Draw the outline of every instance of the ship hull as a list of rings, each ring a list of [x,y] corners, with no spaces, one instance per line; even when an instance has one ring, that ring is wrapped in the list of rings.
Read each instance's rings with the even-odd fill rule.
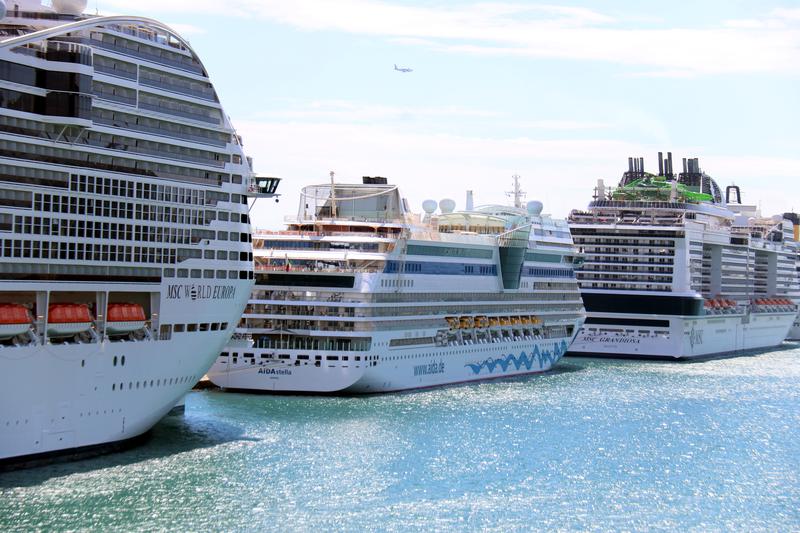
[[[393,392],[520,376],[548,371],[561,359],[573,338],[569,337],[558,337],[546,339],[533,339],[495,343],[388,350],[369,360],[338,362],[322,361],[318,368],[313,361],[299,361],[292,350],[285,351],[291,360],[263,362],[260,357],[264,350],[248,348],[247,352],[255,354],[251,362],[238,358],[234,365],[232,355],[225,363],[217,361],[208,372],[208,378],[216,385],[226,389],[283,393],[313,393],[364,394]]]
[[[795,318],[794,313],[756,313],[748,315],[672,316],[667,317],[656,315],[605,315],[601,317],[602,325],[592,323],[591,313],[588,323],[583,326],[569,350],[567,356],[656,359],[689,359],[730,356],[746,351],[762,349],[778,346],[783,342]],[[662,325],[652,326],[641,326],[633,325],[637,320],[643,322],[659,321]],[[613,323],[615,318],[620,319],[617,325]]]
[[[792,325],[786,338],[786,340],[793,341],[800,341],[800,313],[798,313],[794,320]]]
[[[29,464],[31,459],[72,455],[83,450],[115,450],[121,442],[135,441],[180,403],[184,395],[201,378],[230,338],[234,324],[226,329],[174,333],[166,340],[118,341],[55,343],[0,347],[0,468]],[[241,313],[252,285],[251,281],[237,281],[230,284],[235,287],[229,299],[204,302],[200,300],[161,300],[161,324],[187,321],[208,322],[229,320]],[[165,286],[161,292],[164,296],[168,291]]]

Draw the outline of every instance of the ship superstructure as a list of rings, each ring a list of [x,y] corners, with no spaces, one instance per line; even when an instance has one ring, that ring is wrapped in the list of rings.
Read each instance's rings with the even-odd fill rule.
[[[654,358],[687,358],[726,354],[779,345],[785,338],[798,309],[791,297],[798,290],[792,222],[781,217],[763,218],[756,207],[742,204],[740,188],[730,185],[724,194],[713,178],[701,171],[698,159],[683,159],[683,172],[673,173],[671,153],[665,160],[659,152],[659,174],[645,173],[643,159],[629,159],[629,167],[615,190],[599,181],[588,210],[574,210],[569,217],[571,233],[585,260],[577,273],[587,313],[587,321],[571,349],[570,354]]]
[[[793,232],[791,240],[789,241],[794,248],[795,252],[795,265],[798,277],[800,280],[800,215],[794,212],[787,212],[783,214],[783,218],[789,221],[793,224]],[[794,341],[800,341],[800,313],[799,311],[787,336],[787,340]],[[795,303],[800,303],[800,285],[796,291],[790,295]]]
[[[168,27],[150,19],[129,16],[93,17],[81,15],[85,2],[52,0],[52,8],[30,1],[16,2],[0,13],[0,342],[0,463],[27,461],[56,453],[92,450],[140,436],[161,419],[207,370],[234,330],[254,283],[247,200],[251,196],[272,196],[278,180],[255,180],[239,139],[223,111],[205,68],[188,43]]]
[[[236,335],[207,374],[214,383],[224,388],[262,391],[372,393],[412,389],[547,371],[561,358],[583,321],[583,308],[573,270],[574,250],[566,222],[541,214],[542,204],[531,201],[523,208],[518,194],[514,206],[487,206],[456,212],[452,200],[433,201],[424,202],[424,216],[412,214],[397,188],[382,178],[364,178],[361,184],[328,184],[303,188],[298,216],[290,220],[286,231],[255,232],[256,285]]]

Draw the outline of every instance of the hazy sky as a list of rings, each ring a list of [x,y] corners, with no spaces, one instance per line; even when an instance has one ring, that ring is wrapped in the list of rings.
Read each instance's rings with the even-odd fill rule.
[[[561,216],[588,203],[597,178],[616,184],[630,156],[643,156],[649,170],[657,169],[656,152],[671,150],[675,158],[699,157],[702,168],[724,185],[740,184],[746,203],[761,202],[765,215],[800,207],[800,3],[732,0],[681,2],[570,1],[566,3],[502,2],[405,2],[370,0],[89,0],[91,12],[145,15],[168,23],[189,40],[208,69],[224,107],[240,133],[259,174],[283,177],[281,203],[259,201],[254,211],[255,226],[277,228],[285,215],[296,213],[299,187],[327,180],[330,169],[343,181],[360,180],[361,175],[383,175],[399,185],[416,211],[425,198],[453,197],[462,208],[466,189],[474,189],[477,204],[503,202],[513,174],[519,174],[529,199],[543,200],[546,211]],[[410,73],[394,72],[394,64],[415,69]]]

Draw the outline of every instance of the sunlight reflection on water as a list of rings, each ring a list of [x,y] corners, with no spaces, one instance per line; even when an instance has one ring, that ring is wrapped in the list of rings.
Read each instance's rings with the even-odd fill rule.
[[[0,475],[0,527],[4,529],[186,530],[431,529],[596,529],[797,530],[800,526],[800,349],[790,348],[754,356],[690,363],[614,361],[568,358],[551,374],[525,379],[362,398],[291,397],[195,392],[188,397],[186,416],[162,420],[149,443],[130,451],[84,461]]]

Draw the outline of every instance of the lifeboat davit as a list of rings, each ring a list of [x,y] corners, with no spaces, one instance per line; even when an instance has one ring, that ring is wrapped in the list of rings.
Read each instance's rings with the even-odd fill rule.
[[[28,308],[20,304],[0,304],[0,340],[6,340],[25,333],[30,330],[32,323],[32,317]]]
[[[140,304],[122,303],[114,303],[108,305],[106,327],[107,333],[111,335],[130,333],[144,328],[146,321],[146,316],[143,308]]]
[[[88,331],[92,328],[93,318],[87,304],[80,304],[62,303],[60,304],[50,304],[48,310],[48,319],[47,334],[52,337],[61,337],[74,335]]]

